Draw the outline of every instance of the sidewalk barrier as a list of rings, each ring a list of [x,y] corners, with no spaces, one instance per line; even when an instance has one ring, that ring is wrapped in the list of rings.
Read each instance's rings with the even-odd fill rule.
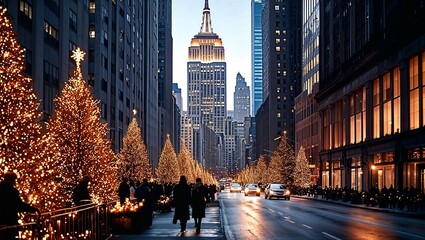
[[[19,235],[17,239],[25,239],[36,240],[41,239],[45,240],[68,239],[86,239],[101,240],[110,238],[112,236],[110,230],[110,215],[109,211],[116,202],[108,202],[110,203],[95,204],[93,203],[70,208],[66,208],[46,213],[41,214],[38,220],[32,219],[32,222],[16,226],[0,227],[0,239],[5,239],[6,234],[11,231],[18,231]]]

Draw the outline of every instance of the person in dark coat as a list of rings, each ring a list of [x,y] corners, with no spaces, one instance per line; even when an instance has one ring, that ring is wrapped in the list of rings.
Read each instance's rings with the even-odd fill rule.
[[[153,199],[153,194],[149,186],[147,179],[143,179],[141,185],[136,189],[135,194],[135,198],[137,198],[137,202],[139,202],[144,201],[144,205],[141,209],[142,221],[144,226],[148,228],[152,225],[153,215],[154,206]]]
[[[88,176],[84,176],[82,180],[80,182],[75,188],[72,196],[74,204],[77,206],[83,205],[91,202],[91,197],[88,190],[88,187],[90,179]]]
[[[14,186],[16,182],[17,176],[14,172],[7,172],[3,175],[4,179],[0,184],[0,227],[5,226],[11,226],[18,225],[18,212],[28,212],[40,214],[40,211],[36,208],[32,206],[27,203],[23,202],[19,194],[19,192]],[[4,239],[15,239],[16,236],[18,236],[18,228],[11,228],[4,231],[0,237],[4,237]]]
[[[175,209],[173,221],[174,224],[177,223],[177,220],[180,220],[181,231],[183,234],[186,230],[186,226],[187,222],[190,218],[189,205],[190,205],[191,197],[191,191],[190,187],[187,183],[186,177],[181,175],[179,183],[174,187],[173,191],[173,195],[175,207]]]
[[[192,217],[194,218],[196,230],[196,233],[200,233],[201,224],[202,218],[206,217],[205,216],[205,213],[206,203],[209,202],[208,190],[207,189],[203,184],[201,180],[201,178],[197,178],[194,186],[192,190],[192,195],[191,199],[192,207]]]
[[[118,189],[118,193],[121,205],[122,204],[124,203],[126,198],[130,198],[130,187],[127,183],[127,178],[123,177]]]

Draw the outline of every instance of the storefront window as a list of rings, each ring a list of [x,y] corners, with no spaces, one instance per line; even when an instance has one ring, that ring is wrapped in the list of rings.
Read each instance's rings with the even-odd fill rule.
[[[362,191],[362,177],[363,173],[361,167],[360,168],[361,157],[353,157],[351,163],[351,188],[356,189],[354,190]]]
[[[409,93],[410,101],[410,129],[417,129],[419,126],[419,97],[418,76],[418,56],[417,56],[409,60],[409,85],[410,95]]]
[[[380,83],[379,79],[375,79],[373,82],[373,138],[379,138],[380,136],[380,105],[379,107],[380,99],[380,90],[379,83]]]
[[[394,125],[394,133],[398,133],[401,131],[400,124],[400,71],[398,67],[393,70],[393,82],[394,106],[394,112],[393,110],[394,117],[393,121]]]

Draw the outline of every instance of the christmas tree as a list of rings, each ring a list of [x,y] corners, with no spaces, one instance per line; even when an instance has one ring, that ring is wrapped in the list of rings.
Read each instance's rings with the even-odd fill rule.
[[[39,101],[33,90],[33,86],[32,79],[24,76],[22,72],[24,68],[24,50],[18,43],[12,28],[12,23],[8,20],[6,9],[0,5],[0,178],[6,171],[12,171],[18,174],[17,187],[20,191],[23,198],[43,211],[53,208],[56,197],[55,174],[53,160],[56,152],[55,145],[51,145],[49,139],[49,135],[43,136],[40,121],[41,111],[39,111]]]
[[[311,175],[310,170],[308,165],[308,161],[305,155],[305,151],[303,147],[301,146],[296,159],[296,164],[294,170],[294,185],[300,187],[308,187],[311,183]]]
[[[188,182],[190,183],[194,183],[195,182],[195,178],[194,180],[192,170],[191,163],[192,159],[191,155],[186,146],[183,139],[183,141],[181,145],[182,147],[180,152],[177,157],[179,165],[180,174],[186,176]]]
[[[63,189],[68,198],[71,198],[72,188],[79,183],[84,176],[88,176],[91,184],[89,190],[94,201],[98,202],[111,199],[115,194],[117,186],[117,180],[116,171],[113,166],[114,154],[110,147],[111,143],[106,137],[109,130],[106,123],[101,122],[100,116],[99,101],[94,99],[90,87],[83,79],[79,62],[83,61],[84,53],[78,47],[72,55],[77,67],[72,76],[65,85],[60,96],[55,99],[56,108],[54,113],[49,122],[48,128],[52,136],[54,142],[59,147],[60,157],[58,160],[59,164],[58,170],[62,179]]]
[[[289,184],[293,184],[293,173],[295,165],[295,154],[291,147],[287,142],[286,134],[283,133],[280,139],[280,142],[277,148],[273,153],[269,166],[269,173],[270,171],[269,180],[271,182],[276,182]]]
[[[117,169],[119,177],[125,177],[128,179],[132,179],[141,181],[143,178],[150,179],[152,176],[152,170],[149,161],[147,149],[142,138],[141,131],[139,127],[135,118],[131,122],[128,127],[127,132],[123,139],[123,146],[120,152],[117,157],[118,158]]]
[[[264,183],[268,183],[267,166],[265,159],[263,155],[260,155],[260,156],[257,163],[256,167],[256,171],[258,176],[258,182]]]
[[[173,147],[171,143],[169,135],[167,133],[167,136],[166,141],[160,156],[158,167],[156,170],[156,174],[157,178],[160,183],[176,183],[178,182],[180,177],[179,166],[177,159],[177,157]]]

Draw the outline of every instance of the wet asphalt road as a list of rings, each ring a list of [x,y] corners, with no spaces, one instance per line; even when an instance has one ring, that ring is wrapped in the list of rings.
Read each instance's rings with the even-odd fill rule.
[[[261,197],[251,196],[245,197],[244,194],[237,193],[221,192],[219,198],[224,228],[227,239],[313,239],[366,239],[425,239],[425,220],[392,213],[380,212],[317,201],[292,197],[290,201],[280,199],[266,200],[262,194]]]

